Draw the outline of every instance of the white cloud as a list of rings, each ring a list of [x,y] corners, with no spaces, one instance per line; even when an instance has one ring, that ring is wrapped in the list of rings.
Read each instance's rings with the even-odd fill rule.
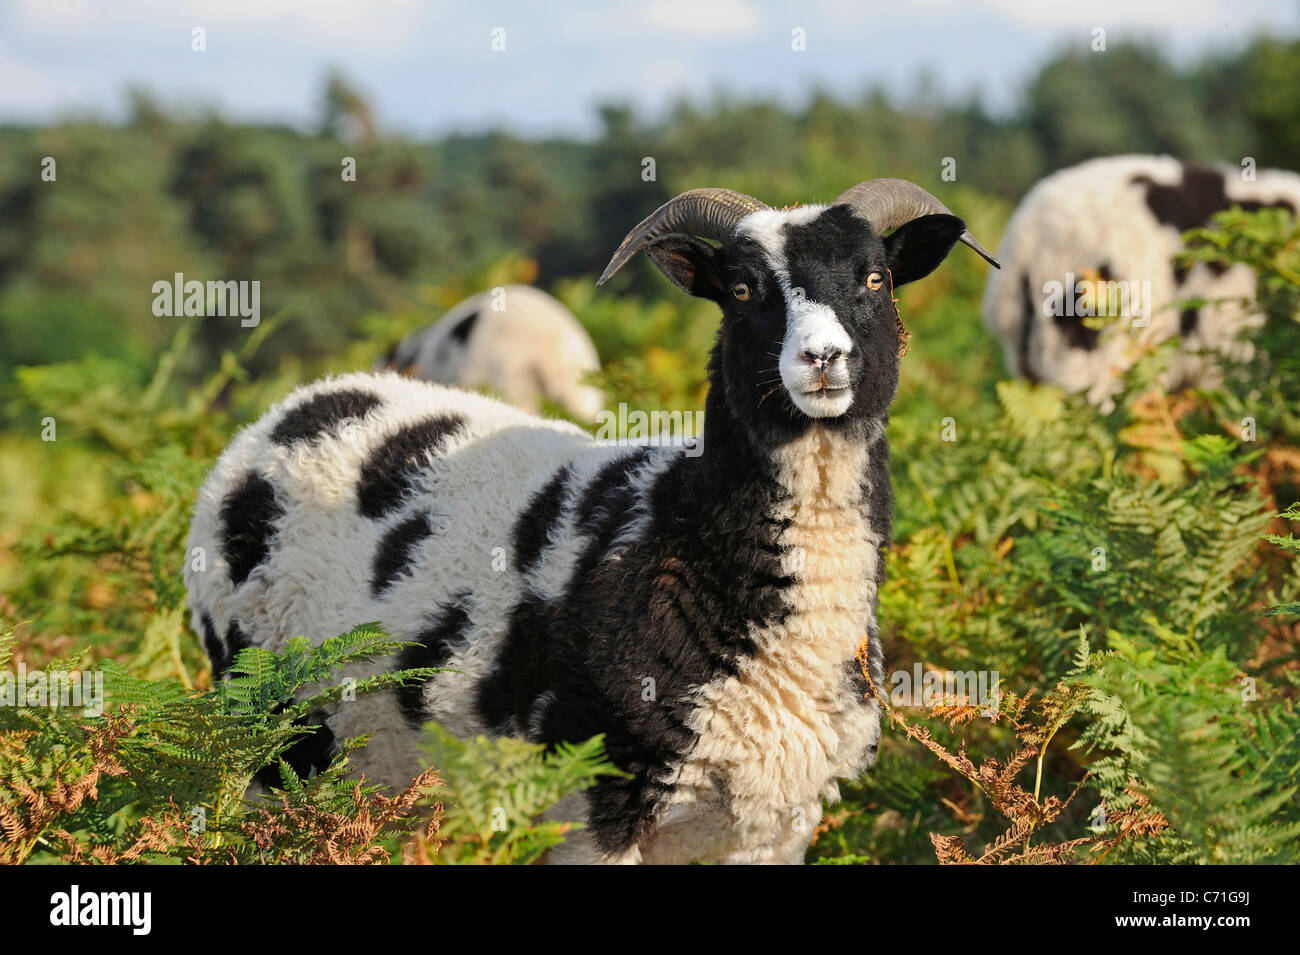
[[[630,38],[669,37],[720,44],[753,37],[764,27],[764,17],[757,5],[749,0],[646,0],[642,2],[617,4],[601,3],[597,10],[578,12],[568,7],[564,16],[554,16],[550,25],[560,36],[586,39],[603,37],[625,39]]]
[[[1136,3],[1131,0],[1075,0],[1071,2],[1027,3],[1022,0],[982,0],[983,6],[1013,22],[1034,27],[1074,27],[1086,24],[1103,27],[1120,26],[1159,27],[1163,31],[1181,35],[1213,33],[1227,23],[1263,24],[1270,19],[1269,3],[1258,0],[1144,0]],[[935,0],[922,0],[928,5]]]
[[[53,104],[48,95],[37,97],[39,91],[49,94],[48,78],[39,71],[14,60],[0,48],[0,104],[12,107],[14,112],[29,115],[38,114]]]
[[[432,11],[433,5],[415,0],[368,0],[359,3],[346,0],[203,0],[119,0],[113,3],[97,3],[92,0],[12,0],[9,10],[16,24],[35,35],[53,39],[77,37],[83,40],[95,36],[145,35],[155,42],[171,34],[188,46],[190,27],[207,28],[210,44],[218,38],[212,35],[219,29],[229,34],[251,30],[262,37],[302,46],[386,54],[399,52],[412,43],[425,16]]]
[[[884,11],[869,8],[859,0],[817,0],[816,9],[829,23],[860,26],[875,21],[894,27],[901,22],[934,23],[954,19],[1000,19],[1011,25],[1052,32],[1095,27],[1158,29],[1162,36],[1182,38],[1209,38],[1228,27],[1258,29],[1294,14],[1294,5],[1280,0],[1107,0],[933,0],[910,0],[905,7]]]
[[[763,17],[756,7],[744,0],[657,0],[634,6],[637,13],[630,19],[660,34],[675,34],[714,39],[730,39],[754,35],[762,25]]]

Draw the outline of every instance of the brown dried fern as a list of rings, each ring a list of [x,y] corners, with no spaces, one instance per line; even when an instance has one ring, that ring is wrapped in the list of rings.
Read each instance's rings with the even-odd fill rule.
[[[387,864],[390,860],[389,850],[375,843],[382,833],[395,822],[409,816],[415,805],[427,790],[440,784],[437,772],[428,769],[414,779],[410,786],[392,797],[379,793],[365,794],[359,781],[351,792],[354,812],[347,815],[312,806],[291,806],[287,798],[277,810],[258,809],[255,818],[241,825],[241,832],[263,853],[281,853],[286,845],[294,845],[292,861],[298,864],[325,865]]]
[[[867,663],[868,637],[858,647],[858,661],[871,693],[892,725],[978,788],[1009,825],[979,856],[972,856],[960,836],[929,833],[939,864],[1066,864],[1081,861],[1078,852],[1085,849],[1097,856],[1092,862],[1101,862],[1109,851],[1125,839],[1154,836],[1170,827],[1166,820],[1133,792],[1134,805],[1110,818],[1116,833],[1109,839],[1100,834],[1066,841],[1029,846],[1030,837],[1058,819],[1082,788],[1088,777],[1084,776],[1065,800],[1052,796],[1040,799],[1042,760],[1052,739],[1069,718],[1088,690],[1061,682],[1037,704],[1038,722],[1027,719],[1034,693],[1021,695],[1004,691],[995,711],[989,716],[991,722],[1007,721],[1016,738],[1017,749],[1004,760],[989,757],[977,764],[969,757],[962,739],[955,753],[934,738],[928,728],[912,723],[892,706],[873,681]],[[964,726],[983,711],[964,699],[946,698],[930,710],[929,716],[946,721],[951,728]],[[1022,771],[1035,759],[1039,765],[1032,793],[1017,782]],[[969,814],[960,814],[964,825],[971,821]]]
[[[86,801],[98,799],[98,783],[103,776],[121,776],[127,773],[115,756],[117,742],[134,729],[130,716],[122,713],[82,727],[86,735],[85,750],[69,756],[52,771],[40,789],[20,777],[0,781],[0,864],[20,864],[30,855],[48,828],[59,818],[76,812]],[[14,732],[5,738],[6,756],[18,761],[31,734]],[[89,766],[82,766],[87,753],[90,759]]]

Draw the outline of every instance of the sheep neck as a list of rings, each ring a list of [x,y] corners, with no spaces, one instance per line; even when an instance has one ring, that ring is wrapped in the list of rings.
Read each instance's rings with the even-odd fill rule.
[[[749,636],[756,651],[740,659],[737,672],[715,679],[697,690],[690,726],[698,739],[680,769],[678,802],[723,799],[735,823],[736,852],[756,850],[786,825],[820,811],[820,799],[836,797],[836,780],[859,773],[878,734],[878,718],[850,671],[859,642],[873,628],[881,544],[888,534],[874,531],[864,488],[872,447],[883,446],[883,423],[868,430],[869,441],[816,425],[768,455],[769,475],[782,490],[771,516],[782,528],[777,538],[781,573],[793,582],[785,592],[786,611],[780,622],[750,621]]]

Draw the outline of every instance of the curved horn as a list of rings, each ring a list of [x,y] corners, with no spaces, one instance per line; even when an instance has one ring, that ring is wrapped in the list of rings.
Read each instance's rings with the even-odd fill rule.
[[[919,217],[935,214],[953,215],[940,201],[923,188],[909,181],[889,178],[867,180],[852,187],[840,195],[834,202],[848,206],[868,221],[876,232],[881,234]],[[1000,265],[966,229],[958,239],[973,249],[994,267],[1000,269]]]
[[[728,239],[741,219],[752,212],[771,208],[760,201],[742,193],[723,188],[698,188],[683,193],[671,199],[637,225],[623,240],[597,282],[600,286],[617,272],[646,245],[663,236],[675,233],[722,241]]]

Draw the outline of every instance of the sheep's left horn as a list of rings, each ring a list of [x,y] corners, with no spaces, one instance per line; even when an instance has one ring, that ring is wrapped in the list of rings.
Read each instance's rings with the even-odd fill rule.
[[[834,204],[848,206],[868,221],[876,232],[882,235],[888,231],[922,216],[937,214],[953,215],[944,204],[924,189],[908,180],[882,178],[865,181],[848,189],[837,198]],[[984,249],[967,228],[958,239],[974,250],[993,266],[1000,269],[1000,264]]]
[[[671,199],[641,222],[625,237],[597,282],[601,285],[617,272],[646,245],[668,234],[684,234],[720,241],[730,238],[740,220],[750,213],[771,208],[760,201],[742,193],[723,188],[699,188],[685,192]]]

